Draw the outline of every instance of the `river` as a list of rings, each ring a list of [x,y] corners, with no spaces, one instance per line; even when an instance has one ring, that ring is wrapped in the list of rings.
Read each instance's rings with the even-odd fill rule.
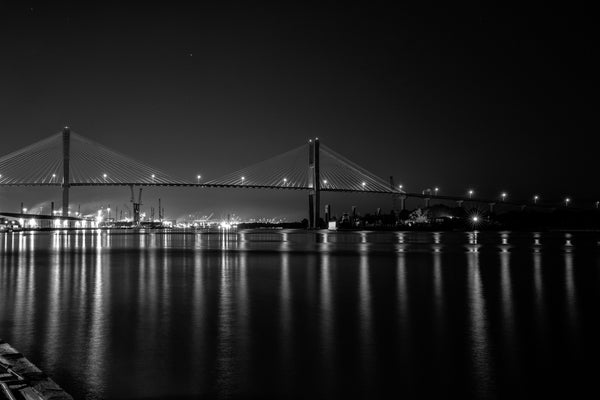
[[[0,337],[12,344],[77,399],[308,398],[522,398],[555,395],[576,398],[595,386],[599,361],[600,233],[466,232],[312,232],[289,230],[256,230],[218,233],[176,233],[111,231],[0,233]]]

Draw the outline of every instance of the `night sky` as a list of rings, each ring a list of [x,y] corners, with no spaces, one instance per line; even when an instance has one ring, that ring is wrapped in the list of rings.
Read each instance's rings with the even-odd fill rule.
[[[513,199],[529,199],[535,192],[545,199],[559,201],[567,194],[577,201],[595,201],[598,193],[594,180],[596,147],[590,144],[597,133],[592,116],[592,71],[595,67],[591,11],[578,7],[549,9],[544,5],[497,8],[491,5],[415,8],[397,3],[364,2],[362,6],[316,2],[295,5],[217,2],[213,5],[167,2],[159,7],[138,3],[127,6],[105,3],[58,6],[55,2],[0,4],[0,152],[1,156],[71,126],[75,132],[192,182],[197,174],[214,178],[298,146],[312,136],[386,180],[391,175],[411,193],[439,185],[443,194],[462,195],[472,186],[480,196],[493,197],[506,190]],[[171,218],[194,212],[251,216],[286,216],[291,219],[305,217],[307,200],[304,192],[198,189],[145,189],[146,209],[161,197]],[[24,201],[31,206],[61,199],[58,189],[0,188],[0,210],[13,211]],[[129,202],[129,188],[77,189],[71,190],[72,203],[91,208],[103,203],[117,205]],[[391,207],[390,197],[360,195],[324,197],[339,210],[354,204],[366,211]]]

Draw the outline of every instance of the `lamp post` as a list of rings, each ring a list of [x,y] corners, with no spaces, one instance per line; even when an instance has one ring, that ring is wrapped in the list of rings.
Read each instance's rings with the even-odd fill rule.
[[[502,201],[505,201],[506,200],[507,194],[506,192],[502,192],[501,195]]]
[[[474,193],[474,190],[470,189],[468,192],[469,198],[471,199]]]
[[[535,204],[537,204],[537,202],[539,198],[539,197],[538,195],[534,195],[533,198],[534,205]]]
[[[569,207],[568,206],[571,201],[572,200],[568,197],[566,197],[565,200],[565,207]]]

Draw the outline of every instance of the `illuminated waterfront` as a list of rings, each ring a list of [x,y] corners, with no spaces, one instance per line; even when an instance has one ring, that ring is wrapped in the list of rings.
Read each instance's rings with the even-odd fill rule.
[[[391,391],[399,397],[519,397],[578,392],[588,388],[594,371],[585,365],[599,356],[597,312],[600,278],[599,233],[535,233],[323,232],[254,230],[234,233],[200,234],[118,231],[28,232],[0,234],[0,336],[18,348],[76,398],[157,398],[238,397],[273,398],[380,397]]]

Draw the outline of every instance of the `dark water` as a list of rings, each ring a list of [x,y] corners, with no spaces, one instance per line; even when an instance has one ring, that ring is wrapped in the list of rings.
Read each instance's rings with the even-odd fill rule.
[[[310,233],[294,231],[249,231],[236,234],[21,233],[0,235],[0,337],[10,342],[78,399],[157,398],[518,398],[557,395],[576,397],[596,388],[599,355],[600,233]]]

